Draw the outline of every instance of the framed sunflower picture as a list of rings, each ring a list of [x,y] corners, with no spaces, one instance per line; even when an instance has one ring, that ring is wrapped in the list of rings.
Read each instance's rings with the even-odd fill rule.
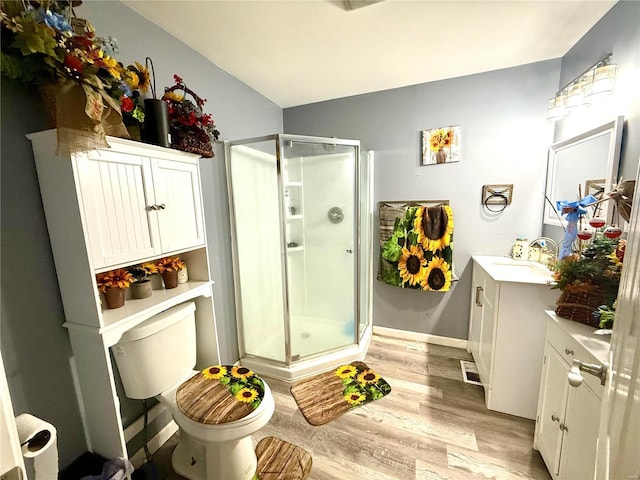
[[[453,268],[453,214],[450,205],[408,205],[400,206],[380,202],[380,234],[381,242],[378,280],[393,286],[428,291],[444,292],[449,290],[454,279]]]
[[[431,129],[422,131],[422,165],[429,165],[449,163],[460,161],[460,148],[461,126],[458,125]]]

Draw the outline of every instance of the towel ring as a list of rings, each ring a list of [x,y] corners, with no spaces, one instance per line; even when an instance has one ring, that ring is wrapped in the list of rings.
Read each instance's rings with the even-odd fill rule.
[[[489,195],[483,202],[484,207],[489,211],[493,213],[500,213],[504,211],[508,204],[508,198],[503,194],[499,192],[494,192]],[[489,208],[489,200],[493,198],[501,199],[503,203],[493,203],[490,205],[498,205],[499,209],[493,209]]]

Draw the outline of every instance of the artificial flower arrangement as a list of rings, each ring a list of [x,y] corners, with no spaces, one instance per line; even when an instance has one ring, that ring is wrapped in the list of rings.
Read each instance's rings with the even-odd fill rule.
[[[206,158],[214,157],[212,142],[217,142],[220,134],[215,125],[212,116],[203,112],[203,107],[207,100],[200,97],[186,86],[182,78],[174,74],[175,85],[166,88],[162,99],[167,102],[171,137],[171,147],[184,151],[198,154]],[[187,94],[191,95],[196,102],[186,98]]]
[[[164,257],[156,261],[155,264],[159,273],[170,272],[176,272],[185,268],[185,264],[180,258],[176,256],[177,257]]]
[[[586,245],[583,251],[574,253],[552,262],[550,266],[553,273],[553,281],[551,288],[560,289],[563,293],[557,303],[556,313],[560,316],[593,326],[610,327],[613,317],[608,313],[602,316],[603,312],[613,312],[615,308],[615,302],[617,297],[623,263],[626,240],[608,237],[603,234],[598,234]]]
[[[123,306],[125,301],[125,290],[134,282],[134,277],[125,269],[117,269],[95,275],[99,291],[103,294],[107,307],[110,309],[118,308]]]
[[[114,56],[118,49],[117,40],[111,37],[103,38],[95,35],[95,30],[88,20],[75,17],[74,8],[82,4],[80,0],[53,0],[31,1],[1,0],[0,5],[0,22],[2,37],[1,73],[7,78],[38,86],[43,97],[51,125],[58,128],[59,149],[72,151],[87,150],[92,148],[107,147],[105,135],[129,137],[122,120],[122,111],[139,121],[143,120],[142,111],[136,104],[135,90],[139,88],[143,93],[148,82],[148,72],[140,65],[125,67]],[[82,131],[86,134],[82,141],[72,135],[73,130]]]
[[[135,265],[127,268],[128,271],[132,276],[134,280],[134,283],[140,283],[147,282],[150,280],[149,276],[159,271],[158,267],[155,263],[151,262],[143,262],[145,263]]]
[[[129,287],[134,281],[133,275],[125,269],[118,269],[98,274],[96,276],[97,285],[100,291],[104,293],[110,288],[125,289]]]

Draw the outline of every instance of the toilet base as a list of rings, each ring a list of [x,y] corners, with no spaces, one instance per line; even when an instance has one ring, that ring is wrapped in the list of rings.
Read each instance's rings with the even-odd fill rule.
[[[181,434],[181,438],[172,455],[172,465],[175,472],[190,480],[220,480],[224,479],[251,480],[254,476],[257,469],[257,459],[250,436],[241,439],[204,445]]]

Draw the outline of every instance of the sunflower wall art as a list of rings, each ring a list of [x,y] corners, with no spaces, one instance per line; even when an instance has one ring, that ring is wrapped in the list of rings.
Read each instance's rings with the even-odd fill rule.
[[[381,256],[379,264],[378,279],[390,285],[426,291],[449,291],[453,278],[453,215],[450,205],[403,205],[399,206],[381,202],[380,207]]]
[[[422,131],[422,165],[429,165],[456,162],[460,160],[460,146],[461,126],[449,126],[445,127],[432,129]]]

